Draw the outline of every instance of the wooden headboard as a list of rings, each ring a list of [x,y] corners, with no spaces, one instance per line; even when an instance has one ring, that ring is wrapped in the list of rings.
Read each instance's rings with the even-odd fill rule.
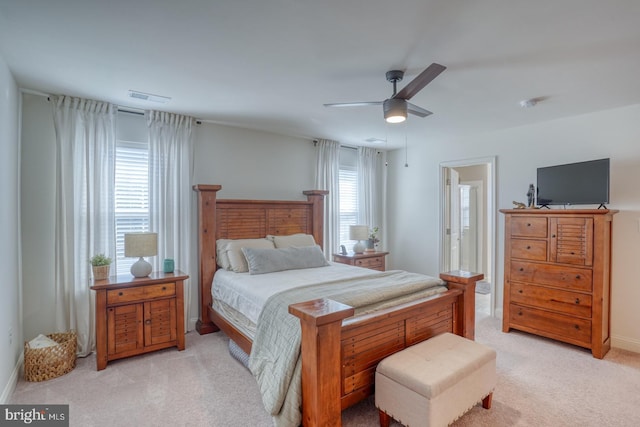
[[[307,201],[250,200],[217,199],[217,192],[223,187],[219,185],[205,185],[199,184],[192,187],[198,194],[198,235],[200,312],[196,328],[200,334],[218,330],[206,314],[212,301],[211,286],[214,274],[217,268],[216,257],[216,239],[225,239],[263,238],[267,235],[286,235],[298,233],[312,234],[318,245],[323,246],[323,230],[324,196],[329,192],[324,190],[311,190],[302,192],[307,196]]]

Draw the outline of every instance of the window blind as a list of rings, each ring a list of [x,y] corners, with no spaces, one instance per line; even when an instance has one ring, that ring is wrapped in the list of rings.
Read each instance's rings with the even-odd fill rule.
[[[115,193],[116,267],[117,274],[124,274],[128,273],[132,264],[138,260],[124,257],[124,233],[149,231],[149,147],[147,142],[135,142],[118,140],[116,145],[115,178]]]
[[[340,151],[339,184],[340,224],[339,222],[340,241],[339,244],[344,245],[348,250],[353,246],[354,242],[349,239],[349,225],[357,225],[358,217],[358,207],[357,174],[357,152],[349,148],[343,147]]]

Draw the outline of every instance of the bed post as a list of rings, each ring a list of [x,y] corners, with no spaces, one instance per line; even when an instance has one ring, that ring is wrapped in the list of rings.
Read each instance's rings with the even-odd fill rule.
[[[199,280],[199,290],[200,298],[199,305],[200,309],[199,318],[196,324],[196,330],[201,334],[211,333],[219,330],[217,326],[208,318],[208,309],[212,302],[212,297],[210,288],[216,268],[216,200],[217,192],[221,189],[221,185],[194,185],[192,189],[198,193],[198,226]]]
[[[354,308],[350,306],[328,299],[319,299],[300,303],[289,305],[289,313],[300,318],[302,334],[301,350],[302,356],[302,426],[307,427],[341,426],[341,341],[342,320],[354,315]]]
[[[457,326],[453,332],[457,334],[469,339],[473,340],[475,335],[475,292],[476,282],[484,278],[483,273],[476,273],[459,270],[455,270],[440,274],[440,278],[446,281],[449,289],[458,289],[463,292],[458,298],[458,302],[457,319],[455,319]]]
[[[323,230],[324,220],[323,222],[324,214],[324,197],[330,192],[326,190],[307,190],[302,193],[307,196],[308,201],[313,204],[312,213],[313,217],[312,222],[312,232],[315,242],[322,248],[324,248],[323,240],[324,234]]]

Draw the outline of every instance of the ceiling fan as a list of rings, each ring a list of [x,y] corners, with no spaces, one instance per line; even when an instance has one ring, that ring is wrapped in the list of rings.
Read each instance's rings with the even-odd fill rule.
[[[391,70],[386,72],[386,79],[393,84],[393,95],[389,98],[383,101],[340,103],[336,103],[324,104],[325,107],[353,107],[375,105],[383,105],[384,116],[386,121],[390,123],[400,123],[407,119],[407,112],[420,117],[425,117],[433,113],[408,101],[447,68],[437,63],[433,63],[423,71],[403,88],[399,93],[396,89],[396,84],[402,80],[404,76],[404,71],[398,70]]]

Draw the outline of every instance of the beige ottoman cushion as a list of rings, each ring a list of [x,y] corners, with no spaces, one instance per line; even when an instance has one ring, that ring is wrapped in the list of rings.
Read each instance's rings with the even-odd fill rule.
[[[376,406],[406,426],[443,426],[451,423],[492,392],[496,382],[496,352],[491,348],[451,333],[445,333],[391,355],[380,362],[376,371]]]

